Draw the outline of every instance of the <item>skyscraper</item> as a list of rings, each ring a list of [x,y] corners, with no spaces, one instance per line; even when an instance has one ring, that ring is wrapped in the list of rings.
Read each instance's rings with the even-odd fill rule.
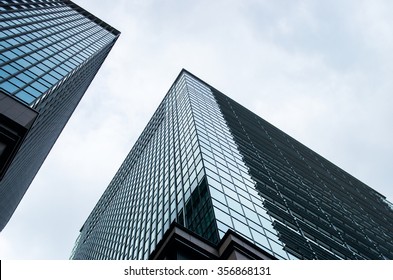
[[[90,84],[115,42],[119,35],[118,31],[69,0],[1,0],[0,5],[0,145],[0,174],[2,178],[0,182],[0,231],[6,225],[62,130]]]
[[[393,259],[393,208],[386,198],[374,190],[190,73],[184,70],[179,75],[111,182],[82,227],[72,253],[72,259],[185,259],[189,258],[226,259]]]

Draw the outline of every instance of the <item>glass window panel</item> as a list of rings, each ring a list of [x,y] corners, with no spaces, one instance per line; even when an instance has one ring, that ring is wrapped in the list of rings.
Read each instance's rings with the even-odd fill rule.
[[[11,78],[10,80],[8,80],[19,88],[23,87],[25,84],[24,82],[19,79],[15,77]]]
[[[10,93],[10,94],[18,90],[18,87],[11,83],[7,81],[0,84],[0,88],[1,88],[6,92]]]
[[[26,91],[30,94],[36,97],[37,97],[41,96],[43,92],[41,92],[34,88],[30,86],[29,86],[24,90]]]
[[[43,76],[43,79],[53,85],[59,80],[55,79],[52,75],[48,74],[47,74]]]
[[[37,97],[43,93],[48,89],[48,87],[37,81],[32,84],[30,85],[32,86],[40,92],[41,93],[37,95],[32,93],[32,95],[36,96]]]
[[[235,218],[240,221],[244,223],[248,223],[246,221],[246,218],[242,215],[244,214],[239,214],[239,213],[231,209],[229,209],[229,214],[230,212],[231,217]]]
[[[221,203],[226,203],[225,196],[223,193],[212,187],[211,186],[210,191],[211,196],[219,201],[223,202]]]
[[[2,69],[0,69],[0,79],[4,79],[6,77],[10,75],[5,71]]]
[[[277,254],[282,257],[285,256],[286,256],[286,252],[283,250],[283,246],[270,239],[269,238],[269,242],[271,246],[274,253]]]
[[[251,208],[253,207],[253,203],[249,200],[240,195],[239,197],[240,201],[242,204],[243,205],[247,206]]]
[[[215,207],[214,206],[214,211],[216,219],[221,222],[229,226],[229,227],[233,227],[232,222],[232,220],[230,216],[226,213],[225,213],[221,210]]]
[[[31,77],[35,79],[36,78],[39,76],[35,73],[29,70],[28,70],[24,72],[26,73],[26,74]]]
[[[2,54],[6,57],[6,58],[10,60],[16,58],[17,56],[16,54],[11,51],[7,51]]]
[[[14,74],[19,71],[18,70],[18,69],[10,65],[6,65],[2,67],[4,68],[3,69],[7,72],[12,75],[13,74]]]
[[[233,199],[229,197],[227,197],[228,205],[231,208],[236,211],[240,213],[243,213],[242,208],[242,206],[238,202]]]
[[[32,81],[33,79],[29,76],[23,73],[21,73],[18,75],[16,76],[26,84]]]
[[[224,193],[231,198],[236,199],[234,200],[238,200],[238,196],[236,192],[227,187],[227,185],[226,185],[224,186],[223,187]]]
[[[22,68],[26,68],[30,66],[31,64],[30,62],[23,58],[18,59],[17,61],[14,61],[22,67]]]
[[[30,71],[37,75],[38,76],[42,75],[42,74],[45,72],[36,66],[35,66],[31,68],[30,67]]]
[[[24,52],[22,51],[18,48],[14,49],[11,51],[16,54],[18,57],[24,55]]]
[[[254,240],[265,248],[269,250],[269,251],[271,250],[270,247],[268,240],[264,235],[257,231],[251,228],[250,230],[251,230]]]
[[[211,179],[208,180],[210,186],[211,186],[222,192],[223,192],[223,189],[221,183],[211,178]]]
[[[232,219],[234,224],[234,228],[241,233],[252,239],[252,236],[249,227],[245,224],[241,222],[236,219]]]
[[[243,207],[244,212],[246,217],[251,220],[258,224],[259,224],[259,220],[257,214],[252,210],[246,207]]]
[[[23,91],[16,93],[16,97],[17,97],[28,104],[29,104],[35,100],[35,98],[27,93]]]

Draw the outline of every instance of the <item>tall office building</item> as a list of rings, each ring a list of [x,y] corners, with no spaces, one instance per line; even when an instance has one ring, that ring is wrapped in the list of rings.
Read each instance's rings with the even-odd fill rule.
[[[118,31],[72,2],[67,0],[0,0],[0,172],[0,231],[6,225],[52,147],[119,35]]]
[[[386,198],[355,178],[187,71],[183,69],[81,229],[71,257],[75,259],[393,259],[393,208]]]

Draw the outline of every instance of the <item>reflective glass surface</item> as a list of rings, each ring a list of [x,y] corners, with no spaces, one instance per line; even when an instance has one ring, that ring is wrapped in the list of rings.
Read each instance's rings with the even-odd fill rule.
[[[116,35],[94,22],[74,7],[66,4],[62,1],[47,1],[40,4],[32,2],[28,5],[22,1],[1,1],[0,10],[4,10],[0,14],[1,21],[0,34],[0,89],[29,105],[34,106],[50,88],[59,83],[89,59],[95,53],[103,48],[116,38]]]
[[[70,1],[52,1],[48,0],[36,1],[29,1],[17,0],[10,1],[0,0],[0,90],[3,92],[37,111],[39,114],[0,184],[0,231],[5,226],[28,188],[30,184],[91,82],[119,35],[119,32]]]
[[[314,152],[185,70],[183,70],[169,91],[82,228],[72,254],[73,259],[147,259],[155,249],[172,222],[177,222],[216,245],[230,228],[278,259],[375,259],[392,258],[393,209],[384,197]]]
[[[179,78],[178,83],[174,84],[162,102],[98,203],[83,227],[74,254],[73,258],[100,259],[147,259],[170,226],[171,222],[176,221],[215,243],[218,237],[214,219],[213,210],[207,189],[206,179],[189,96],[189,90],[184,76]]]
[[[393,212],[385,198],[374,190],[259,117],[218,91],[214,90],[214,94],[246,165],[256,188],[262,199],[261,207],[267,212],[273,222],[273,229],[264,228],[266,235],[277,232],[279,239],[283,244],[288,256],[303,259],[393,259]],[[274,252],[281,250],[280,242],[269,242]],[[259,209],[258,214],[263,210]]]

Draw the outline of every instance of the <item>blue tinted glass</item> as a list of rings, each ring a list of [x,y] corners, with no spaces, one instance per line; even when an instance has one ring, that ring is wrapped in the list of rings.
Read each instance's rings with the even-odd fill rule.
[[[51,61],[47,60],[43,62],[44,64],[50,68],[54,68],[52,67],[57,66]]]
[[[16,40],[12,38],[10,39],[9,39],[5,42],[12,46],[15,45],[16,45],[20,43]]]
[[[58,80],[53,77],[52,75],[48,74],[47,74],[43,76],[43,79],[46,79],[44,80],[48,82],[53,85],[58,81]]]
[[[10,44],[4,41],[0,41],[0,47],[1,49],[5,49],[11,46]]]
[[[14,78],[9,79],[10,82],[18,87],[19,87],[19,88],[24,86],[24,83],[20,80],[18,78],[14,77]]]
[[[32,53],[31,56],[32,57],[36,59],[38,61],[42,60],[44,58],[42,56],[37,53]]]
[[[51,75],[55,77],[56,78],[56,82],[62,78],[62,76],[56,72],[55,71],[51,71]]]
[[[19,59],[15,62],[17,63],[24,68],[28,67],[29,65],[30,67],[30,62],[22,58],[20,59]]]
[[[30,62],[30,64],[34,64],[38,61],[37,60],[30,56],[26,56],[24,59]]]
[[[23,101],[29,104],[35,100],[36,99],[32,96],[23,91],[19,92],[15,95],[15,96],[22,100]]]
[[[58,67],[54,69],[57,73],[59,73],[62,77],[66,75],[67,74],[67,70],[66,72],[63,68],[60,67]]]
[[[18,90],[18,87],[11,83],[7,81],[5,82],[3,82],[0,86],[3,89],[7,92],[10,93],[12,93]]]
[[[15,58],[18,56],[14,54],[16,53],[14,53],[10,51],[7,51],[2,54],[6,57],[6,58],[10,60]]]
[[[3,79],[9,75],[7,72],[2,69],[0,69],[0,79]]]
[[[30,71],[39,76],[43,74],[45,72],[42,70],[36,66],[35,66],[31,68],[30,67]]]
[[[36,65],[38,68],[45,72],[47,72],[51,69],[42,63],[40,63]]]
[[[26,70],[25,73],[29,76],[35,79],[36,77],[37,79],[38,75],[29,70]]]
[[[0,31],[0,38],[5,38],[7,35],[2,31]],[[5,41],[2,41],[0,45],[3,45],[1,44]]]
[[[26,84],[32,81],[33,79],[29,76],[23,73],[20,74],[16,76]]]
[[[32,86],[36,89],[41,93],[45,92],[48,88],[49,87],[45,86],[41,83],[37,81],[31,84],[31,86]],[[41,94],[36,95],[38,94],[32,94],[37,97]]]
[[[10,74],[11,74],[11,75],[16,73],[17,72],[19,71],[15,68],[9,65],[6,65],[3,67],[3,71],[4,70]]]
[[[30,38],[26,35],[24,35],[20,36],[21,40],[22,38],[24,42],[29,41]]]
[[[30,86],[26,88],[25,91],[29,93],[31,95],[37,97],[41,96],[43,92],[41,92],[34,88]]]

